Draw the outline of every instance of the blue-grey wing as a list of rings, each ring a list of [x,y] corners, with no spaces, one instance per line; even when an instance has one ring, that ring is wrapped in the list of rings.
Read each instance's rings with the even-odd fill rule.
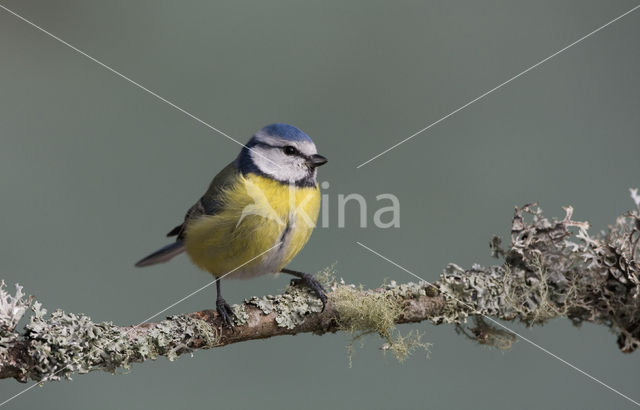
[[[227,166],[219,173],[215,176],[210,184],[208,189],[204,195],[187,211],[183,223],[172,229],[167,235],[168,237],[177,236],[176,240],[180,240],[184,239],[187,224],[192,220],[204,215],[215,215],[224,205],[221,200],[221,192],[236,182],[238,170],[234,161]]]

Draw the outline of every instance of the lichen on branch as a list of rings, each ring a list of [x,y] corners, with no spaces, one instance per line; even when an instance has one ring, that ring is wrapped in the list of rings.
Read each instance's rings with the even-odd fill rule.
[[[22,382],[56,380],[95,370],[113,372],[147,360],[165,356],[171,361],[183,354],[244,341],[309,332],[320,335],[329,332],[344,331],[350,333],[355,341],[369,334],[377,334],[383,338],[383,350],[390,351],[400,360],[416,349],[429,347],[417,330],[404,335],[396,329],[395,324],[428,321],[434,324],[453,324],[459,332],[480,343],[503,349],[509,348],[516,338],[514,334],[490,325],[484,318],[507,321],[517,320],[529,326],[541,325],[554,318],[565,317],[577,325],[588,322],[605,325],[618,335],[618,346],[624,352],[633,352],[640,343],[640,194],[631,190],[636,209],[621,216],[604,232],[591,236],[588,223],[573,220],[573,208],[567,207],[563,219],[547,219],[534,203],[516,209],[512,221],[510,246],[503,248],[501,238],[494,237],[490,244],[492,253],[501,263],[488,267],[473,265],[469,270],[449,263],[436,283],[387,283],[376,289],[368,289],[338,281],[326,272],[323,280],[329,290],[327,307],[322,311],[322,303],[304,287],[289,287],[280,295],[248,298],[243,304],[233,306],[236,316],[236,326],[232,329],[224,326],[214,309],[172,316],[162,321],[134,326],[118,326],[110,322],[94,323],[88,316],[56,310],[50,314],[16,285],[15,296],[8,292],[3,281],[0,287],[0,378],[14,378]],[[18,322],[30,309],[31,313],[23,331],[16,330]]]

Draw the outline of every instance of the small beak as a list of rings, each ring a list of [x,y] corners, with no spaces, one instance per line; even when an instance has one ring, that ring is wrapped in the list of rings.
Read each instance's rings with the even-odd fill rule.
[[[328,162],[327,158],[323,156],[318,154],[314,154],[308,158],[307,163],[310,167],[314,167],[312,168],[318,167]]]

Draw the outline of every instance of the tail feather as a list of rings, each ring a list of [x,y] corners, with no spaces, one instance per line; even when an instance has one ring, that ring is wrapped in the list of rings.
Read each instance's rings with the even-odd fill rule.
[[[168,237],[175,236],[179,235],[182,231],[184,226],[184,224],[181,224],[172,229],[166,236]]]
[[[137,267],[143,267],[157,264],[166,262],[185,251],[184,243],[181,239],[175,242],[165,246],[147,256],[139,261],[134,265]]]

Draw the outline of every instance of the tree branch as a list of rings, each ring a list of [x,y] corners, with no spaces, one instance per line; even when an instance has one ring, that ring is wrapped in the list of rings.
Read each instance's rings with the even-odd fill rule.
[[[39,303],[25,297],[20,286],[16,286],[16,296],[9,295],[3,282],[0,291],[0,378],[14,378],[22,382],[56,380],[95,370],[114,372],[135,363],[164,356],[172,360],[185,353],[251,340],[310,332],[320,335],[328,332],[347,331],[357,338],[364,334],[377,333],[385,340],[385,347],[401,359],[417,347],[426,347],[418,334],[401,335],[395,328],[395,324],[429,321],[435,324],[454,324],[460,332],[480,343],[506,349],[514,342],[515,335],[487,324],[482,317],[520,321],[528,325],[541,324],[556,317],[567,317],[576,325],[586,321],[607,326],[617,333],[619,349],[631,353],[640,343],[640,215],[637,209],[618,218],[608,231],[593,237],[588,234],[589,223],[573,221],[570,206],[562,220],[547,220],[535,204],[516,208],[512,223],[511,246],[503,250],[499,237],[494,237],[491,243],[492,253],[503,263],[489,267],[475,265],[466,270],[449,263],[437,283],[389,283],[377,289],[365,290],[335,280],[326,272],[322,280],[331,290],[326,308],[305,288],[289,287],[283,294],[251,299],[233,307],[236,314],[236,328],[225,328],[214,309],[174,316],[160,322],[124,327],[107,322],[95,323],[83,314],[68,314],[60,310],[48,315]],[[15,331],[19,319],[30,309],[32,313],[22,332]],[[640,209],[640,197],[632,190],[632,197]],[[475,320],[473,325],[466,323],[469,316]]]

